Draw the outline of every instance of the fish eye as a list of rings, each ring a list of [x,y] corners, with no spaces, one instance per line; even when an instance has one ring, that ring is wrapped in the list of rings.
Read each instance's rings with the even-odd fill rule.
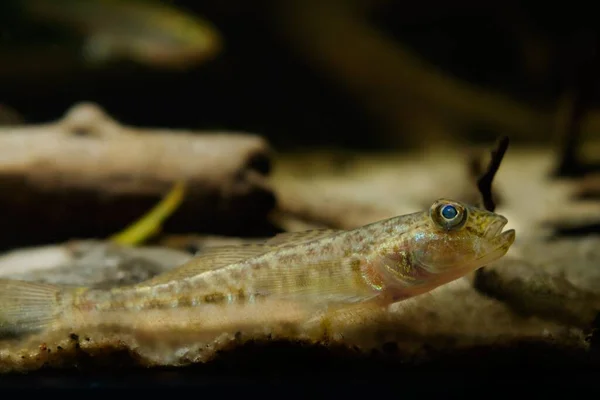
[[[450,205],[446,205],[441,209],[441,213],[442,217],[448,220],[451,220],[455,218],[458,214],[458,212],[454,206]]]
[[[465,208],[457,204],[452,204],[445,202],[435,204],[432,208],[431,217],[439,226],[445,230],[458,229],[463,226],[466,219],[467,212]]]

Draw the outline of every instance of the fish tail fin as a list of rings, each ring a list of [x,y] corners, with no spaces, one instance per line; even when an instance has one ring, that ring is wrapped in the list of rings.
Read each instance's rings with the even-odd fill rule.
[[[0,279],[0,336],[11,336],[43,330],[56,319],[59,314],[63,289],[53,285],[6,279]]]

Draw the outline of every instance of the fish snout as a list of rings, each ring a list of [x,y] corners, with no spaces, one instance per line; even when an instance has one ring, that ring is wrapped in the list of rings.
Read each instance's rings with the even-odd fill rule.
[[[485,231],[483,236],[489,239],[498,236],[501,232],[508,222],[508,221],[505,217],[501,216],[498,216],[494,218],[494,219],[488,226]]]

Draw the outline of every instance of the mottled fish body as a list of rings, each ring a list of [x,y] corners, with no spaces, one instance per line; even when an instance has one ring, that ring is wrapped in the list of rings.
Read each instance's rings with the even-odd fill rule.
[[[133,0],[23,0],[21,6],[28,16],[35,19],[64,26],[84,35],[83,53],[87,61],[93,64],[125,59],[159,67],[174,68],[184,68],[196,65],[211,58],[221,50],[223,40],[216,28],[209,22],[197,16],[181,11],[174,6],[161,1]]]
[[[508,221],[502,216],[450,200],[440,199],[427,211],[392,218],[349,231],[321,230],[281,234],[261,244],[237,245],[210,249],[181,266],[147,281],[132,286],[105,290],[62,288],[58,286],[0,279],[0,334],[18,335],[54,328],[74,326],[85,327],[100,323],[139,325],[158,312],[163,313],[186,311],[186,319],[192,324],[203,320],[209,310],[231,310],[253,307],[259,312],[264,302],[292,304],[310,312],[364,303],[374,303],[382,306],[429,291],[466,274],[503,256],[514,241],[515,231],[500,232]]]

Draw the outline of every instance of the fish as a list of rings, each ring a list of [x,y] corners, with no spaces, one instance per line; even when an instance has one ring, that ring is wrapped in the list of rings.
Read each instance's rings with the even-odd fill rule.
[[[502,231],[508,221],[501,215],[467,204],[447,199],[438,199],[427,210],[391,218],[350,230],[318,229],[308,231],[281,233],[258,244],[230,245],[210,248],[178,267],[140,283],[106,290],[68,287],[6,279],[0,280],[0,336],[19,336],[59,329],[89,328],[101,323],[128,327],[134,330],[142,326],[160,328],[169,314],[184,311],[184,324],[201,324],[211,311],[215,321],[229,318],[228,324],[236,324],[235,318],[242,318],[244,313],[234,311],[253,307],[254,313],[261,314],[262,303],[292,304],[303,311],[298,314],[302,318],[330,309],[342,309],[363,304],[387,305],[428,292],[498,259],[506,254],[515,239],[514,229]],[[279,318],[274,313],[261,318]]]
[[[214,57],[222,48],[222,38],[216,27],[208,21],[198,16],[186,13],[174,6],[158,1],[142,0],[89,0],[84,2],[75,0],[25,0],[19,3],[27,17],[38,21],[66,27],[84,37],[83,56],[88,63],[98,65],[114,61],[127,60],[155,67],[170,69],[189,68]]]

